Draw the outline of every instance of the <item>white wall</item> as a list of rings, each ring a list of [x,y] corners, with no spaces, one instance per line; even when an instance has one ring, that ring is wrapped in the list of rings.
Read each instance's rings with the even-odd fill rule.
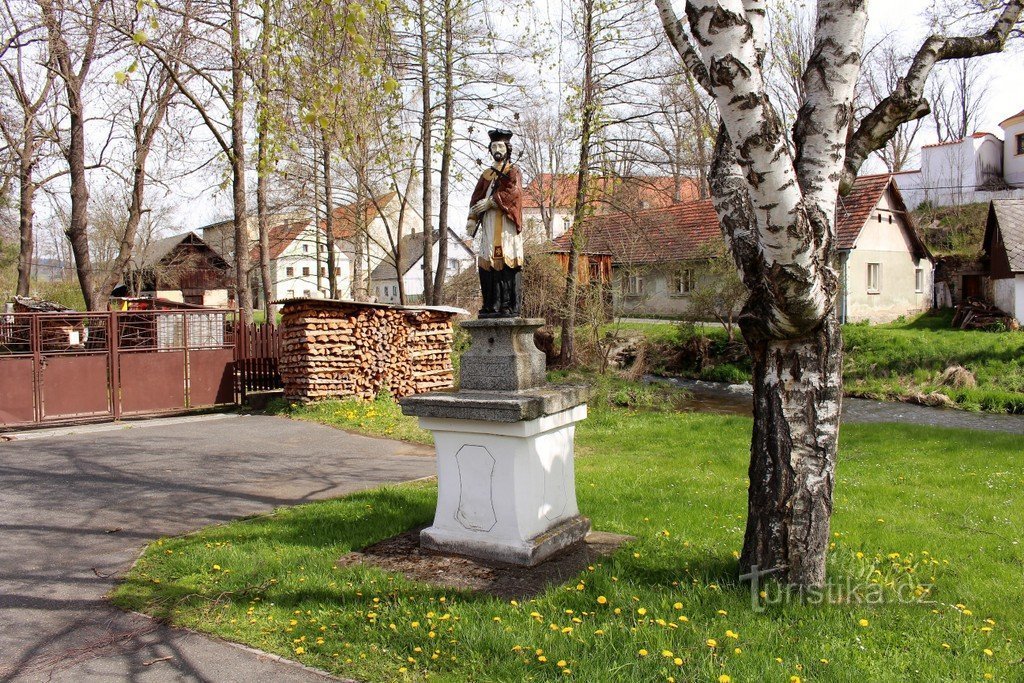
[[[522,212],[524,233],[524,239],[528,240],[543,241],[548,240],[540,208],[524,208]],[[554,208],[552,219],[552,234],[551,239],[555,239],[565,233],[572,223],[572,208],[562,209]]]
[[[1016,136],[1024,134],[1024,117],[1016,121],[1008,123],[1004,128],[1003,164],[1004,176],[1007,183],[1017,186],[1024,185],[1024,154],[1017,154]]]
[[[1011,315],[1019,321],[1024,322],[1024,274],[1017,274],[1014,278],[992,279],[993,293],[993,302],[998,308]]]
[[[448,265],[446,269],[446,277],[451,278],[468,269],[475,268],[475,256],[462,245],[457,243],[457,238],[449,232],[448,257]],[[421,256],[403,276],[403,285],[407,300],[416,297],[423,297],[423,260]],[[371,291],[380,303],[397,304],[401,302],[397,291],[398,279],[391,278],[384,280],[374,280],[371,284]],[[435,243],[433,251],[433,260],[436,266],[439,255],[439,244]]]

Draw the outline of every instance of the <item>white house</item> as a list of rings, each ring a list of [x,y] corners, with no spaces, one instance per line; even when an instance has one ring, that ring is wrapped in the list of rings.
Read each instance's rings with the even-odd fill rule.
[[[993,304],[1019,321],[1024,323],[1024,200],[1016,199],[993,200],[990,204],[984,241],[984,251],[989,263],[989,275],[991,279]]]
[[[933,305],[934,262],[931,255],[918,234],[897,184],[889,174],[859,176],[848,195],[841,198],[836,211],[838,266],[841,286],[839,308],[841,322],[889,322],[901,316],[928,311]]]
[[[836,209],[838,268],[842,282],[839,301],[841,322],[861,321],[882,322],[928,310],[932,305],[933,261],[916,231],[895,183],[888,174],[860,177]],[[708,285],[702,270],[715,245],[722,240],[718,217],[710,199],[632,212],[588,217],[584,253],[590,256],[610,255],[619,311],[635,315],[683,316],[691,309],[692,292]],[[553,241],[555,252],[567,252],[571,232]],[[598,259],[590,258],[589,268],[598,268]]]
[[[312,221],[305,219],[285,222],[274,225],[269,229],[270,265],[272,285],[271,300],[279,300],[298,297],[328,297],[329,290],[328,256],[326,250],[326,233],[322,228],[318,230]],[[351,269],[348,256],[338,245],[335,251],[335,269],[340,297],[347,298],[351,290]],[[259,247],[252,247],[250,255],[251,263],[259,265]]]
[[[925,202],[941,206],[945,206],[987,201],[997,198],[1024,198],[1024,110],[1001,122],[1002,136],[986,132],[976,132],[968,138],[922,146],[921,152],[921,169],[894,174],[908,206],[915,207]]]
[[[420,232],[403,237],[400,249],[400,269],[407,304],[422,302],[423,292],[423,259],[424,233]],[[381,262],[372,272],[370,278],[371,291],[381,303],[400,303],[398,275],[393,260],[389,259]],[[446,277],[451,278],[468,269],[475,268],[476,257],[470,247],[449,227],[448,235]],[[439,257],[438,231],[434,233],[433,258],[435,265]]]

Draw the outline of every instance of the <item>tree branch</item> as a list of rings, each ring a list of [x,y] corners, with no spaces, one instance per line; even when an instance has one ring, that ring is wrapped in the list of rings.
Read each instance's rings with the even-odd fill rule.
[[[900,125],[926,116],[931,110],[923,92],[928,78],[936,64],[942,61],[980,56],[1001,51],[1006,41],[1024,12],[1024,0],[1008,0],[990,29],[974,36],[949,37],[933,35],[925,40],[892,93],[878,104],[862,121],[848,144],[840,193],[848,192],[861,166],[868,156],[888,143]]]

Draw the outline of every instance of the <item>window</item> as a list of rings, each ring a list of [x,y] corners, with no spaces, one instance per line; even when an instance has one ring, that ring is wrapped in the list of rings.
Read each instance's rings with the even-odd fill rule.
[[[693,269],[684,269],[673,277],[673,289],[672,293],[677,295],[682,294],[686,294],[692,292],[694,288],[694,273]]]
[[[335,270],[335,274],[336,276],[340,276],[341,274],[341,269],[340,267],[336,267]]]
[[[309,253],[309,245],[304,243],[303,245],[302,243],[302,252],[305,253]]]
[[[881,288],[880,273],[880,263],[867,263],[867,287],[868,293],[879,293]]]
[[[641,276],[631,275],[626,278],[625,282],[626,294],[632,296],[637,296],[643,294],[644,288],[644,281]]]
[[[392,295],[396,297],[398,296],[398,289],[397,285],[394,285],[392,288]]]
[[[1016,155],[1024,155],[1024,133],[1015,135],[1016,147]]]
[[[293,290],[287,290],[286,293],[286,298],[294,298],[295,296],[295,291]]]
[[[563,227],[563,231],[567,232],[571,229],[572,225],[572,219],[569,217],[564,217],[562,220]]]
[[[303,291],[303,296],[308,298],[309,297],[311,296],[311,290],[308,289]]]
[[[327,274],[327,272],[326,267],[321,267],[320,270],[320,275],[322,276],[326,276]]]
[[[302,275],[305,277],[310,275],[310,269],[308,266],[302,268]]]
[[[924,273],[922,268],[915,268],[915,291],[918,293],[922,293],[924,289]]]
[[[293,277],[294,275],[294,268],[292,267],[286,267],[286,276],[289,277]]]
[[[601,266],[600,262],[596,261],[589,261],[589,278],[592,283],[601,283]]]

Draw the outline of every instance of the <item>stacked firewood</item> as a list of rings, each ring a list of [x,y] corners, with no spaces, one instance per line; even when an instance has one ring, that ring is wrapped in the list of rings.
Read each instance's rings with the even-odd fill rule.
[[[1019,330],[1019,322],[1000,309],[985,301],[976,299],[969,299],[958,305],[952,323],[953,328],[968,330]]]
[[[453,369],[451,359],[453,311],[424,308],[405,308],[350,302],[303,299],[287,301],[282,308],[280,372],[286,399],[305,402],[329,398],[356,398],[369,401],[384,390],[399,397],[453,386]]]

